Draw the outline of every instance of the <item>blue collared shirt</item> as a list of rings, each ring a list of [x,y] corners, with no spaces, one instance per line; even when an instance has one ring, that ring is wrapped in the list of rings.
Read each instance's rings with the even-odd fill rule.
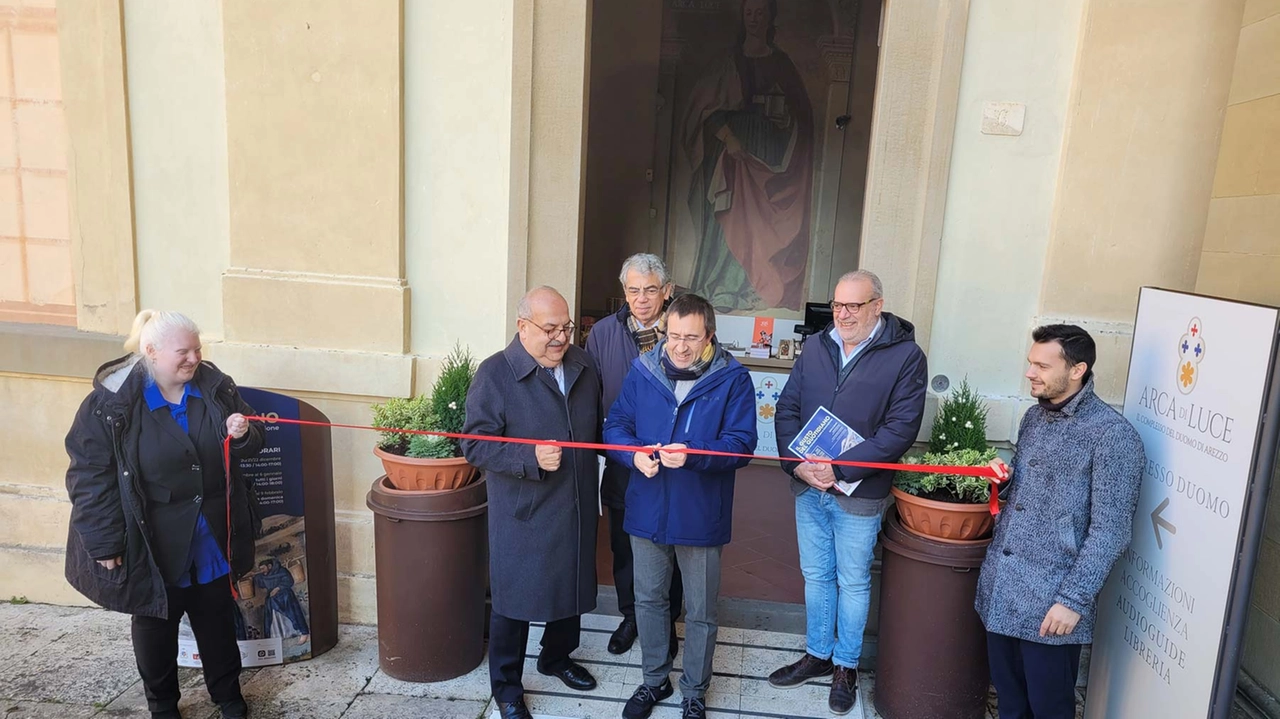
[[[562,395],[565,394],[565,375],[562,363],[553,367],[543,367],[554,379]]]
[[[844,351],[844,341],[840,336],[837,329],[833,327],[829,334],[840,350],[842,362],[842,367],[846,366],[872,342],[878,335],[882,331],[884,322],[882,318],[878,318],[877,323],[870,335],[846,354]]]
[[[231,568],[201,511],[197,518],[190,546],[187,564],[190,569],[180,576],[176,586],[189,587],[193,583],[208,584],[228,574]],[[190,434],[188,415],[188,397],[204,398],[196,385],[188,383],[184,386],[184,393],[179,403],[169,403],[154,382],[148,382],[142,392],[149,411],[155,412],[167,406],[171,415],[184,432]]]

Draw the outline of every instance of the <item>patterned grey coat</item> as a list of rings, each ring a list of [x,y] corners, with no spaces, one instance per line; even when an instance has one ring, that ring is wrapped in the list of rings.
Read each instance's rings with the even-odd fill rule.
[[[1008,496],[981,570],[975,607],[988,631],[1044,644],[1091,644],[1097,597],[1115,562],[1129,543],[1145,460],[1144,448],[1137,432],[1124,417],[1095,395],[1092,380],[1058,412],[1038,405],[1028,410],[1021,423]],[[1039,637],[1039,629],[1047,611],[1058,602],[1082,615],[1072,634],[1055,637]]]

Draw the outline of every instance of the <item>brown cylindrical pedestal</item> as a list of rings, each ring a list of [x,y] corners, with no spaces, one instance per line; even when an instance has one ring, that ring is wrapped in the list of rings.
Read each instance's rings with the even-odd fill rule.
[[[877,667],[875,682],[875,709],[886,719],[982,719],[986,716],[989,682],[985,630],[973,607],[978,575],[990,539],[962,543],[934,541],[904,530],[895,508],[889,512],[881,537],[883,549]]]
[[[366,500],[375,517],[376,582],[380,668],[392,678],[415,682],[443,681],[465,675],[480,664],[484,656],[485,598],[487,575],[487,495],[484,477],[455,491],[428,492],[395,490],[384,476],[375,481]]]

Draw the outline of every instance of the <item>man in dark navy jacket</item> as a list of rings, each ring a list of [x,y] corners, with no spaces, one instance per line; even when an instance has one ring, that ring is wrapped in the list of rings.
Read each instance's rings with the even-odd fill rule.
[[[897,462],[917,438],[924,412],[927,371],[925,354],[915,342],[913,324],[883,311],[883,288],[877,275],[861,269],[842,276],[834,290],[832,325],[807,340],[779,399],[775,423],[780,457],[797,457],[787,448],[819,407],[824,407],[865,439],[839,456],[840,460],[882,463]],[[829,702],[832,713],[847,714],[855,704],[858,664],[869,606],[872,556],[894,472],[798,461],[784,461],[783,467],[792,477],[801,568],[804,577],[807,620],[806,653],[799,661],[776,670],[768,679],[774,687],[793,687],[834,672]],[[856,484],[850,496],[840,490]]]
[[[601,382],[601,419],[607,417],[636,358],[652,349],[666,333],[665,311],[673,290],[665,264],[656,254],[638,253],[624,261],[619,277],[627,303],[616,313],[603,318],[594,325],[585,345]],[[609,639],[606,649],[613,654],[622,654],[630,649],[638,634],[636,621],[632,553],[629,535],[625,531],[625,497],[632,466],[607,458],[600,489],[602,505],[608,509],[612,569],[618,609],[624,617]],[[679,651],[674,623],[680,614],[682,590],[681,575],[678,565],[673,570],[669,595],[671,606],[670,652],[673,656]]]
[[[676,557],[683,571],[686,632],[681,686],[683,717],[700,719],[705,716],[705,694],[710,683],[717,632],[716,606],[719,592],[721,550],[730,541],[735,473],[748,459],[687,453],[686,449],[711,450],[739,454],[751,454],[757,442],[754,389],[748,371],[715,342],[715,311],[704,298],[689,293],[673,300],[667,312],[667,336],[651,351],[637,358],[605,423],[604,442],[615,445],[653,447],[645,452],[610,451],[612,459],[632,469],[627,489],[625,529],[631,536],[634,565],[636,609],[645,679],[622,710],[624,719],[646,718],[658,702],[674,693],[669,677],[673,658],[668,652],[669,605],[667,592]]]

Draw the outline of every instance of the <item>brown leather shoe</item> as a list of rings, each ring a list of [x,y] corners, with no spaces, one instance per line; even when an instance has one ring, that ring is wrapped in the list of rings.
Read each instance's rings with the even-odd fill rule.
[[[798,661],[783,667],[773,672],[768,679],[770,685],[776,688],[792,688],[800,686],[813,679],[833,674],[833,663],[828,659],[820,659],[806,652]]]
[[[844,715],[849,713],[855,704],[856,698],[858,673],[856,669],[852,669],[840,666],[835,666],[829,698],[829,709],[833,714]]]

